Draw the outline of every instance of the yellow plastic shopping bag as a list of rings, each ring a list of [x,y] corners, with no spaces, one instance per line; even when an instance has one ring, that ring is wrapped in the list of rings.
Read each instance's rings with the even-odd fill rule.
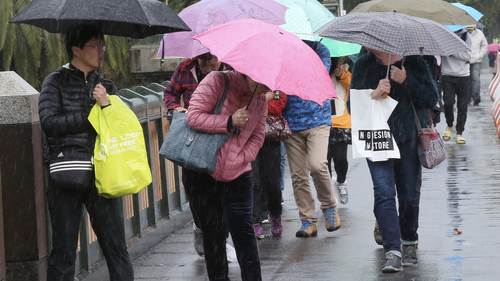
[[[94,151],[94,160],[95,180],[99,195],[108,198],[118,197],[131,194],[135,194],[152,182],[152,175],[150,170],[142,128],[136,116],[123,102],[118,96],[112,95],[108,98],[112,106],[103,109],[97,104],[93,107],[89,115],[88,119],[97,132],[96,144]]]

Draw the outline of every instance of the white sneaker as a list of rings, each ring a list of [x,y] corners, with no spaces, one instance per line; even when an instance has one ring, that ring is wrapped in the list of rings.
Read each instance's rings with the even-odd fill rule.
[[[343,204],[347,204],[348,202],[348,194],[347,187],[346,183],[340,183],[336,182],[335,185],[337,189],[338,194],[340,203]]]
[[[237,258],[235,248],[228,243],[226,241],[226,250],[227,260],[229,263],[236,262],[237,262]]]

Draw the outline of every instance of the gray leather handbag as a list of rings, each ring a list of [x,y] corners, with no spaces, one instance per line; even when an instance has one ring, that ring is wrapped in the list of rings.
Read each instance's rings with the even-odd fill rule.
[[[189,170],[200,172],[214,172],[216,168],[217,156],[218,151],[230,137],[230,133],[216,134],[208,133],[197,131],[189,127],[187,123],[187,113],[174,112],[172,123],[159,152],[161,155],[174,163]],[[226,73],[221,72],[224,76],[226,82],[224,92],[214,111],[215,115],[219,115],[226,97],[229,85],[229,81]]]

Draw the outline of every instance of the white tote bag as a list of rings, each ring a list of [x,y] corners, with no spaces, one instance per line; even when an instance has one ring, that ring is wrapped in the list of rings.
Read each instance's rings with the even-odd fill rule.
[[[367,158],[374,162],[381,161],[385,161],[389,159],[399,159],[400,155],[399,150],[388,125],[387,121],[398,102],[389,97],[376,100],[371,99],[372,89],[360,90],[350,89],[351,113],[352,137],[353,158]]]

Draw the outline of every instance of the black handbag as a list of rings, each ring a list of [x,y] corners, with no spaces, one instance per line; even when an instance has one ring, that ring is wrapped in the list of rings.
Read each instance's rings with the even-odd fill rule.
[[[78,190],[84,190],[89,188],[94,173],[93,166],[93,155],[85,146],[65,146],[54,151],[49,159],[49,171],[52,181],[52,185],[62,188],[66,188]]]

